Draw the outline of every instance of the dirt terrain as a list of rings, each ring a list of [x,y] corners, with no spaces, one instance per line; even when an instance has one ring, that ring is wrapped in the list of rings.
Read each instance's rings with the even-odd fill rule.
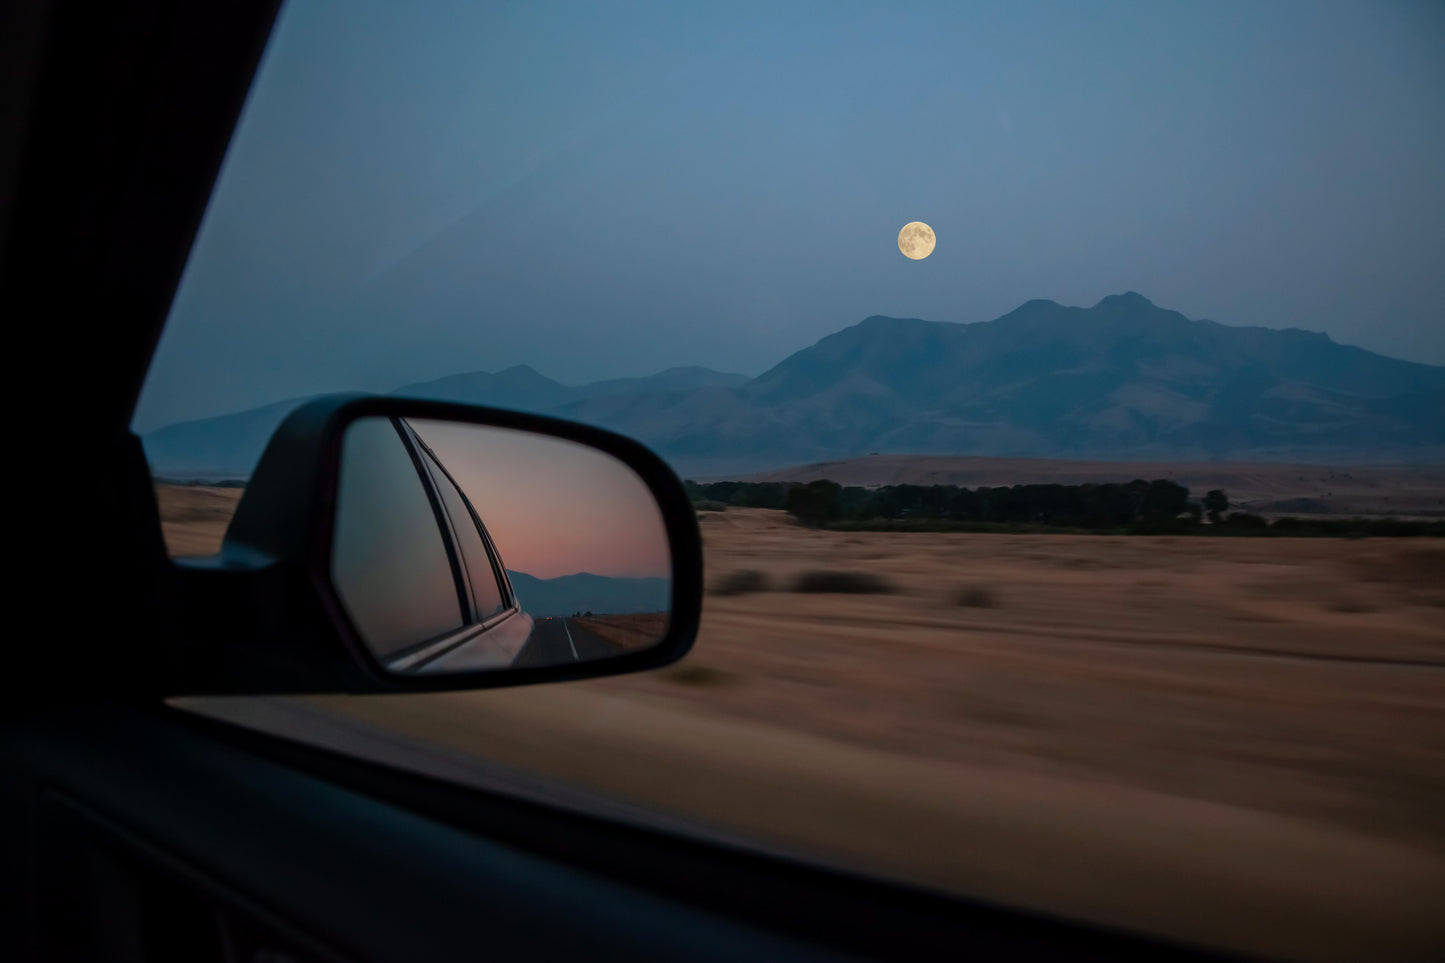
[[[708,596],[696,649],[680,664],[657,672],[562,685],[444,695],[290,700],[289,706],[383,735],[395,762],[425,770],[434,764],[420,748],[401,752],[396,739],[533,774],[770,849],[952,891],[1253,952],[1319,960],[1434,959],[1445,942],[1445,635],[1445,546],[1435,539],[1267,539],[819,532],[797,528],[784,513],[736,509],[700,515],[711,587],[761,582],[768,590]],[[168,541],[179,550],[219,541],[217,510],[235,490],[161,492]],[[789,590],[801,573],[822,569],[883,575],[885,591],[873,594],[802,594]],[[211,702],[208,710],[264,727],[260,702]],[[274,724],[296,738],[311,738],[318,725]]]
[[[702,515],[710,575],[716,586],[731,569],[755,569],[781,590],[804,570],[824,568],[882,573],[896,591],[871,595],[802,595],[784,591],[709,598],[693,662],[718,670],[717,682],[688,691],[690,704],[922,758],[1015,767],[1124,782],[1158,790],[1316,818],[1445,849],[1445,546],[1431,540],[1265,540],[1196,538],[837,533],[801,530],[780,512],[736,510]],[[617,679],[614,687],[665,695],[666,675]]]
[[[155,486],[165,542],[172,556],[207,555],[219,551],[226,528],[244,489],[232,487],[159,484]]]
[[[1196,499],[1212,488],[1226,491],[1236,508],[1271,514],[1342,514],[1438,517],[1445,515],[1445,466],[1328,466],[1262,463],[1188,462],[1131,463],[958,456],[879,455],[794,467],[750,476],[743,480],[807,482],[825,478],[847,485],[868,486],[907,484],[973,487],[1024,484],[1071,484],[1123,482],[1136,478],[1172,480],[1189,488]]]

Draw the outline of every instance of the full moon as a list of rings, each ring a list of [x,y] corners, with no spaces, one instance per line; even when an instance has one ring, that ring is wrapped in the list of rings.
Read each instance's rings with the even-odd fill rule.
[[[916,260],[927,258],[934,250],[936,242],[935,233],[929,225],[920,221],[907,223],[901,230],[898,237],[898,247],[906,257]]]

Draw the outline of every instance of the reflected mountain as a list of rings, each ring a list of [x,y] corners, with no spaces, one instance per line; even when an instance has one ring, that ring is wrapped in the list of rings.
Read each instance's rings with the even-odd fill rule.
[[[581,573],[549,579],[540,579],[528,574],[509,570],[508,575],[516,595],[525,611],[534,617],[563,616],[589,612],[599,615],[657,612],[667,611],[671,605],[671,581],[666,578],[640,578],[610,577]]]

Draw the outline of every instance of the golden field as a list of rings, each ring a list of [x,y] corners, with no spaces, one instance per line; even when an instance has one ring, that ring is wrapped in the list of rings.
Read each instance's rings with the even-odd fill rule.
[[[434,763],[397,753],[397,740],[543,778],[769,849],[955,892],[1256,953],[1322,960],[1434,959],[1445,949],[1445,551],[1440,541],[820,532],[797,528],[783,513],[740,509],[700,515],[710,586],[742,570],[757,571],[770,591],[708,595],[696,648],[680,665],[652,673],[552,686],[421,696],[203,701],[189,706],[291,735],[367,752],[423,770]],[[167,539],[177,551],[214,550],[236,490],[161,490]],[[789,589],[801,573],[821,569],[881,574],[889,583],[880,594],[799,594]]]

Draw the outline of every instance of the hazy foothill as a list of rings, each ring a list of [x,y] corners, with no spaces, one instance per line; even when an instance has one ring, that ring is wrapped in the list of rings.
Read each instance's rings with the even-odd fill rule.
[[[1150,462],[1352,465],[1445,465],[1445,368],[1389,358],[1305,330],[1238,327],[1184,317],[1133,292],[1107,297],[1089,309],[1034,299],[994,321],[964,324],[874,316],[794,353],[754,379],[697,368],[674,368],[648,377],[616,379],[579,386],[562,385],[525,366],[455,375],[397,388],[399,394],[540,412],[592,423],[636,437],[656,449],[686,478],[736,478],[792,465],[881,454]],[[246,476],[278,422],[304,397],[238,413],[168,426],[145,435],[146,452],[158,475],[215,478]],[[1105,482],[1165,475],[1115,474]]]

